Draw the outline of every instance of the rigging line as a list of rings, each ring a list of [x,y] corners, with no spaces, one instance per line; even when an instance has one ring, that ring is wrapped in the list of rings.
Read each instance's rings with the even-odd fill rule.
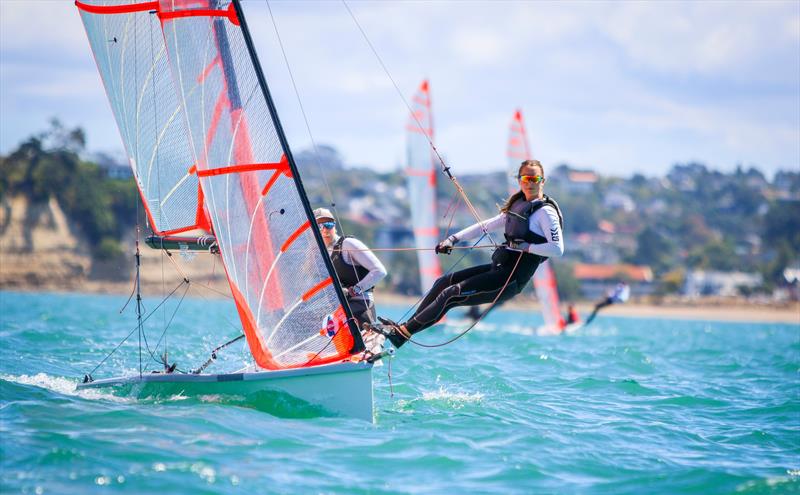
[[[423,293],[411,307],[402,315],[400,319],[401,321],[406,319],[410,312],[414,310],[422,301],[425,297],[427,293]],[[456,262],[452,264],[448,270],[442,274],[442,277],[451,273],[454,269],[470,252],[465,252]],[[485,233],[470,247],[464,247],[458,249],[472,249],[476,248],[478,243],[485,237]]]
[[[277,39],[292,85],[308,133],[310,138],[316,159],[316,164],[321,173],[328,195],[338,223],[338,215],[332,191],[323,167],[321,165],[319,159],[320,154],[301,98],[299,92],[284,46],[269,0],[265,0],[270,17]]]
[[[265,0],[269,13],[284,60],[304,121],[313,148],[317,166],[323,179],[333,211],[336,221],[340,226],[342,235],[347,236],[343,226],[340,221],[338,212],[331,188],[324,170],[319,160],[320,155],[316,141],[313,135],[307,115],[301,98],[299,92],[284,46],[269,0]],[[347,297],[343,297],[344,303],[352,316],[353,312]],[[339,278],[333,273],[334,278]]]
[[[181,281],[170,294],[157,305],[155,309],[151,312],[143,319],[142,319],[141,323],[137,323],[137,326],[133,328],[125,338],[104,358],[89,374],[90,375],[94,373],[115,351],[135,333],[139,327],[139,325],[145,322],[157,311],[159,307],[165,303],[168,298],[172,296],[183,284],[188,282]]]
[[[344,251],[353,252],[374,251],[388,251],[392,252],[413,251],[435,251],[435,248],[427,248],[405,247],[399,247],[397,248],[367,248],[363,249],[347,248],[341,250]],[[487,248],[495,249],[502,246],[502,244],[486,244],[482,245],[462,246],[453,246],[452,249],[457,250],[489,249]]]
[[[446,165],[438,150],[434,144],[420,121],[414,112],[377,51],[345,0],[341,0],[345,8],[354,22],[389,79],[423,135],[424,135],[430,147],[436,156],[442,167],[442,172],[446,174],[463,198],[468,209],[478,222],[482,221],[480,215],[470,201],[465,192],[455,177],[450,172],[450,166]],[[482,226],[483,232],[493,239],[486,229]]]
[[[171,324],[183,302],[190,287],[190,284],[187,282],[185,289],[172,314],[163,331],[161,336],[157,342],[154,351],[158,351],[160,345],[163,338],[165,344],[164,348],[166,353],[167,349],[166,345],[167,343],[166,338],[167,330]],[[164,361],[159,361],[166,364],[165,359]]]
[[[165,328],[156,344],[155,348],[151,350],[146,336],[146,332],[143,332],[145,348],[153,361],[164,366],[168,368],[166,344],[165,347],[165,352],[164,357],[157,358],[153,353],[157,351],[162,339],[165,337],[167,330],[179,308],[188,290],[188,283],[187,286],[169,322]],[[164,310],[166,310],[165,306]]]
[[[159,200],[159,217],[163,218],[164,214],[163,207],[161,183],[160,150],[160,143],[156,142],[156,171],[157,169],[156,184],[157,192]],[[148,14],[149,37],[150,59],[155,66],[156,58],[154,49],[153,32],[153,23]],[[152,119],[153,129],[156,129],[158,120],[157,115],[156,92],[156,88],[154,83],[152,93]],[[162,312],[162,322],[164,325],[164,330],[161,337],[164,338],[164,348],[166,357],[168,350],[167,345],[166,332],[169,325],[166,321],[166,306]],[[164,268],[164,260],[162,255],[160,262],[162,283],[162,298],[165,297],[166,291]],[[145,344],[148,351],[152,356],[145,335]],[[138,70],[137,72],[137,81],[138,79]]]
[[[510,274],[500,291],[486,310],[466,329],[454,337],[441,343],[435,344],[424,344],[409,338],[408,341],[420,347],[429,348],[433,348],[442,347],[451,343],[462,337],[476,326],[489,312],[495,305],[504,292],[515,273],[524,253],[521,252]]]

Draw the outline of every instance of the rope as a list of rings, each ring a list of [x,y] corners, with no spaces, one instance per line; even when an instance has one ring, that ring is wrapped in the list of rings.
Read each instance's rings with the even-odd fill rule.
[[[124,337],[120,343],[102,359],[88,375],[90,376],[112,355],[134,334],[139,328],[140,323],[137,323],[137,326],[130,331],[126,337]],[[181,286],[188,282],[182,281],[167,295],[145,318],[141,320],[141,325],[145,322],[174,294]]]
[[[521,252],[508,278],[498,294],[487,309],[466,329],[451,339],[438,344],[425,344],[415,341],[409,337],[407,341],[420,347],[429,348],[433,348],[442,347],[451,343],[462,337],[476,326],[489,312],[495,305],[504,292],[513,277],[520,262],[524,254]]]
[[[438,150],[427,133],[419,120],[380,56],[364,30],[348,5],[346,0],[342,0],[342,3],[382,68],[388,78],[419,128],[439,162],[443,171],[452,182],[463,199],[468,209],[478,222],[482,222],[481,216],[471,202],[463,189],[455,177],[450,172],[450,166],[446,165]],[[481,223],[481,230],[494,242],[491,236]]]
[[[339,215],[337,210],[332,191],[325,172],[320,163],[319,158],[319,150],[310,125],[288,58],[285,51],[283,42],[273,14],[269,0],[265,0],[277,39],[292,85],[313,148],[316,159],[316,164],[325,185],[336,222],[342,227],[342,235],[346,235],[342,224],[339,219]],[[347,307],[349,314],[354,314],[346,296],[344,299],[344,303]]]

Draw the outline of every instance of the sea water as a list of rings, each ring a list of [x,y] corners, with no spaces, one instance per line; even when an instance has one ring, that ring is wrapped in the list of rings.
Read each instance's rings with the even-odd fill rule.
[[[127,334],[132,336],[92,374],[96,379],[139,370],[139,341],[133,300],[120,315],[125,296],[0,293],[0,472],[0,493],[412,493],[588,493],[800,493],[800,324],[733,323],[599,316],[591,326],[569,335],[538,335],[541,317],[534,312],[496,310],[465,336],[443,347],[427,348],[406,344],[387,365],[374,369],[376,423],[332,416],[302,404],[249,403],[222,396],[184,397],[142,401],[97,390],[75,391],[77,382],[94,368]],[[185,298],[178,308],[179,290],[165,306],[147,298],[143,368],[154,369],[166,342],[169,360],[185,371],[202,364],[215,346],[240,333],[235,311],[229,301]],[[438,344],[454,338],[466,327],[457,310],[447,322],[418,336],[421,343]],[[250,359],[240,341],[219,353],[220,360],[208,369],[245,363]],[[378,306],[380,313],[399,318],[407,308]]]

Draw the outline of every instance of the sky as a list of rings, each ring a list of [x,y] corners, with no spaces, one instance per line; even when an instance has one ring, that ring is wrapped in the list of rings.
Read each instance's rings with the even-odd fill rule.
[[[263,69],[292,149],[298,152],[314,143],[337,147],[346,163],[388,171],[404,165],[407,104],[423,79],[430,82],[436,147],[456,174],[504,170],[509,124],[516,108],[523,111],[533,155],[548,166],[564,163],[614,176],[663,175],[676,163],[698,161],[723,172],[755,165],[770,176],[779,170],[800,170],[800,1],[561,1],[347,1],[357,25],[341,1],[245,0],[244,10]],[[71,0],[0,0],[0,153],[9,153],[24,139],[47,128],[49,119],[57,116],[67,127],[83,126],[91,151],[121,152],[122,144],[76,8]]]

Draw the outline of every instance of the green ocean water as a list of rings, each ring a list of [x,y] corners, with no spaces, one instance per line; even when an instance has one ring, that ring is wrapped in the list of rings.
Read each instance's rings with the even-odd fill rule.
[[[130,305],[120,316],[125,297],[0,292],[0,493],[433,493],[638,493],[800,493],[800,324],[769,324],[600,317],[589,328],[564,336],[536,335],[539,314],[499,310],[454,344],[432,350],[406,345],[388,365],[374,370],[376,424],[333,416],[303,404],[264,401],[251,403],[219,396],[137,400],[97,391],[76,392],[75,386],[136,324]],[[179,368],[190,369],[202,363],[214,346],[239,333],[235,311],[227,300],[185,299],[173,319],[176,302],[157,308],[158,300],[145,299],[145,308],[155,312],[147,323],[148,345],[164,347],[161,331],[169,323],[166,345]],[[139,369],[136,333],[93,375],[98,379]],[[463,328],[455,310],[449,323],[422,334],[419,340],[434,344],[452,337]],[[248,353],[237,343],[209,371],[246,362]],[[406,308],[378,306],[380,313],[398,317]],[[145,354],[144,365],[154,368],[156,363]]]

